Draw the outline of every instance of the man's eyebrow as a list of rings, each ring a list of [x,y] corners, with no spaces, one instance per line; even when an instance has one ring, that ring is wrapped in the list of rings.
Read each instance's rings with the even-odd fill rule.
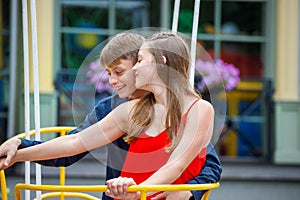
[[[112,67],[106,68],[106,71],[109,72],[114,71],[120,68],[122,69],[122,67],[118,66],[114,66]]]
[[[110,68],[106,67],[105,70],[108,74],[109,73],[114,69],[110,67],[108,67]]]

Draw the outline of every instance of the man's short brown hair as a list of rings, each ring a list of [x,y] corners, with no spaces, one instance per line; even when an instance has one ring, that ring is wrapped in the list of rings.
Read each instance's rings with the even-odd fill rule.
[[[134,65],[137,61],[137,55],[140,48],[144,41],[144,37],[138,34],[127,32],[123,32],[125,33],[120,33],[113,37],[102,50],[100,56],[100,61],[102,65],[106,68],[109,68],[118,64],[119,64],[121,59],[131,60]]]

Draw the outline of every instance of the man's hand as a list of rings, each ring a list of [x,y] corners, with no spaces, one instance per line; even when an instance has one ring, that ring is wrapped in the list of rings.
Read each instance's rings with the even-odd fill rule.
[[[177,191],[175,192],[164,192],[155,196],[156,197],[154,197],[150,199],[157,200],[166,198],[164,199],[168,200],[175,200],[173,199],[180,200],[189,200],[192,195],[193,194],[189,191]]]
[[[136,200],[140,198],[140,192],[134,192],[136,193],[131,192],[127,192],[128,187],[131,185],[136,185],[135,181],[131,178],[122,177],[118,177],[118,178],[111,179],[106,182],[108,189],[106,192],[106,195],[111,197],[114,198],[129,200]]]
[[[20,144],[21,144],[21,140],[17,138],[12,138],[4,142],[0,147],[0,170],[6,169],[7,168],[13,164],[11,161],[17,151]]]

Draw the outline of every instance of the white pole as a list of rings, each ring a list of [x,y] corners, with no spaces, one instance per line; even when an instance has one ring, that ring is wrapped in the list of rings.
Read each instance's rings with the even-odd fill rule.
[[[29,55],[28,34],[28,19],[27,4],[27,0],[22,0],[22,4],[23,28],[23,48],[24,76],[24,109],[25,117],[24,115],[25,121],[25,131],[26,139],[29,139],[30,123],[30,114],[29,93]],[[25,162],[25,184],[30,184],[30,162],[26,161],[28,162]],[[30,191],[26,189],[25,194],[25,199],[28,200],[30,199]]]
[[[38,60],[38,53],[37,36],[37,32],[36,11],[36,2],[35,0],[31,0],[31,15],[32,45],[33,66],[34,78],[34,104],[35,124],[35,132],[36,130],[35,138],[36,140],[40,140],[40,110],[39,103],[40,105],[39,96],[39,81]],[[41,166],[38,164],[36,164],[36,183],[37,185],[41,185]],[[41,191],[36,191],[37,199],[41,199]]]
[[[195,0],[194,9],[193,26],[192,33],[191,50],[191,61],[189,70],[189,74],[190,84],[192,88],[194,88],[194,84],[195,68],[196,52],[197,44],[197,40],[198,24],[199,20],[200,4],[200,0]]]
[[[172,27],[172,31],[176,33],[177,33],[178,25],[179,10],[180,6],[180,0],[175,0],[174,7],[173,16]]]

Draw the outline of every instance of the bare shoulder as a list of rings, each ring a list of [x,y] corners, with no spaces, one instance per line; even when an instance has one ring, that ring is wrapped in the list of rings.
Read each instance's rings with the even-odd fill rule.
[[[210,109],[213,109],[213,106],[210,102],[203,99],[200,99],[197,103],[199,106]]]
[[[194,106],[191,110],[193,113],[193,111],[196,112],[200,112],[210,114],[214,114],[214,110],[213,105],[209,102],[203,99],[201,99],[197,101],[196,104],[198,106]]]

